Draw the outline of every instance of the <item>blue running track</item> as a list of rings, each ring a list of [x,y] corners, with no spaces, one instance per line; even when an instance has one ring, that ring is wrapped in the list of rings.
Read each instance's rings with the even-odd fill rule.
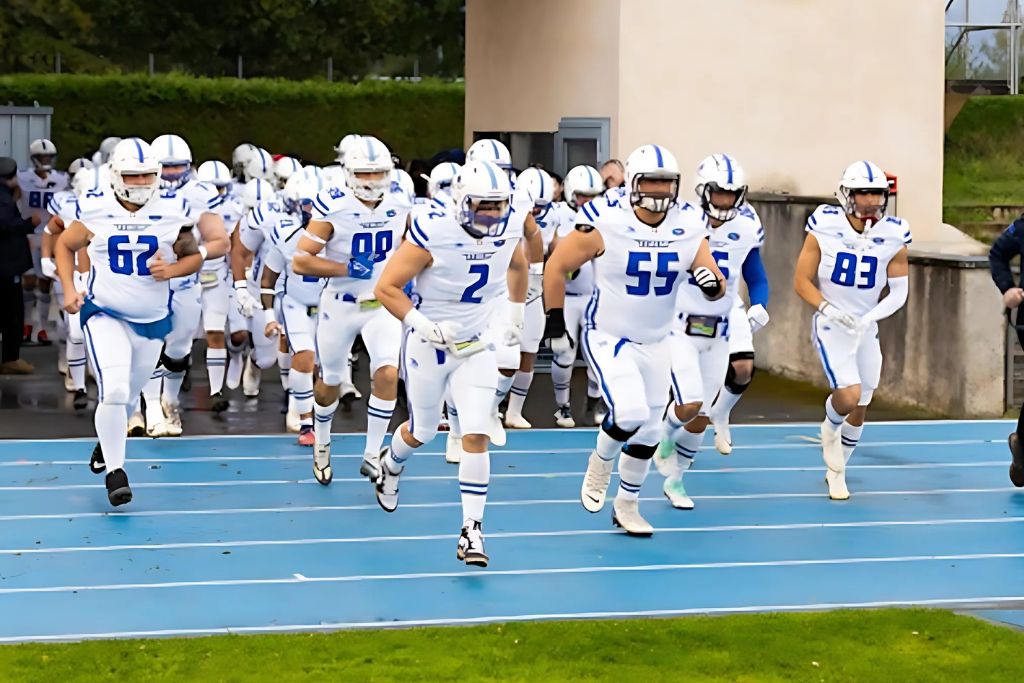
[[[725,458],[706,446],[686,480],[697,509],[675,511],[661,494],[662,478],[653,470],[642,492],[641,510],[658,531],[650,539],[630,538],[610,525],[610,507],[592,516],[579,505],[579,489],[595,434],[592,430],[512,432],[507,447],[492,454],[492,480],[484,530],[491,567],[468,568],[454,558],[461,519],[457,467],[443,462],[443,436],[411,458],[401,482],[401,507],[392,515],[379,510],[371,485],[357,476],[362,436],[335,436],[334,484],[324,488],[311,479],[311,453],[286,437],[210,437],[130,441],[128,468],[136,500],[116,512],[108,506],[102,479],[87,471],[91,440],[0,441],[0,642],[227,633],[275,632],[520,620],[920,605],[993,610],[988,613],[1013,622],[1024,606],[1024,492],[1010,487],[1005,439],[1013,424],[1003,421],[870,423],[848,473],[851,501],[828,501],[816,424],[734,426],[735,451]]]

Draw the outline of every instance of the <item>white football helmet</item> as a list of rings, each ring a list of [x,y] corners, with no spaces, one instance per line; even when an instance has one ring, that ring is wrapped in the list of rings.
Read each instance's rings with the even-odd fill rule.
[[[473,143],[466,152],[466,162],[481,160],[489,161],[505,171],[511,179],[514,174],[511,155],[509,150],[502,142],[492,139],[481,139]]]
[[[400,168],[394,168],[389,176],[393,186],[397,185],[402,192],[408,195],[410,199],[415,198],[415,187],[412,177],[404,170]]]
[[[274,163],[270,154],[264,149],[256,147],[246,161],[243,168],[243,176],[246,181],[257,178],[273,183],[274,179],[273,171]]]
[[[67,171],[68,175],[73,179],[80,171],[94,168],[94,164],[88,159],[80,157],[73,160],[69,165]]]
[[[739,208],[745,201],[748,188],[743,168],[735,159],[725,154],[713,154],[702,160],[697,169],[694,180],[694,189],[700,204],[707,216],[722,222],[731,221],[738,213]],[[711,192],[729,192],[734,194],[735,202],[731,207],[719,208],[711,202]]]
[[[52,170],[55,164],[57,155],[57,150],[53,142],[47,139],[37,139],[30,142],[29,149],[30,159],[36,171],[48,171]]]
[[[276,192],[271,184],[261,178],[253,178],[245,183],[242,192],[242,202],[245,209],[248,210],[265,201],[274,201],[277,197]]]
[[[100,188],[100,168],[92,166],[90,161],[90,167],[82,169],[74,175],[71,181],[71,188],[76,197],[80,197],[88,191]]]
[[[532,200],[534,206],[533,213],[535,217],[540,217],[547,212],[553,200],[554,188],[554,181],[546,171],[533,167],[524,170],[517,178],[516,187],[517,191],[523,189]]]
[[[275,181],[280,188],[284,187],[288,179],[296,172],[302,169],[302,165],[295,158],[284,156],[274,162],[273,173]]]
[[[256,147],[250,143],[242,143],[235,147],[232,153],[232,159],[231,163],[232,171],[237,179],[244,180],[244,172],[245,166],[249,159],[255,153]]]
[[[666,213],[676,202],[679,188],[680,174],[678,164],[673,154],[663,147],[648,143],[636,149],[627,158],[625,165],[625,182],[629,192],[630,204],[635,207],[639,207],[655,213]],[[642,179],[672,181],[671,190],[664,192],[640,192],[639,183]]]
[[[391,184],[390,174],[393,169],[393,161],[389,150],[380,140],[371,136],[362,136],[356,145],[346,151],[344,169],[346,184],[356,197],[365,201],[379,201]],[[384,173],[384,178],[377,180],[370,180],[357,177],[358,173]]]
[[[571,208],[576,209],[581,203],[576,199],[576,195],[593,198],[604,193],[605,187],[600,173],[594,168],[588,165],[579,165],[574,167],[566,174],[563,185],[563,198]]]
[[[859,219],[878,221],[885,215],[890,193],[888,180],[883,170],[875,164],[869,161],[857,161],[847,167],[839,181],[836,195],[846,213]],[[868,212],[859,211],[854,196],[859,193],[880,194],[884,197],[881,204],[873,210]]]
[[[138,138],[127,138],[118,143],[111,153],[109,165],[111,186],[116,197],[135,206],[144,206],[159,189],[161,165],[157,156],[147,142]],[[138,176],[140,175],[153,175],[152,181],[144,185],[128,184],[123,180],[127,176]]]
[[[456,217],[463,229],[477,239],[487,236],[497,237],[504,233],[507,225],[512,187],[507,174],[500,168],[489,161],[470,161],[461,168],[452,185],[452,194]],[[488,214],[482,214],[481,210],[487,210]],[[497,209],[497,215],[491,215]]]
[[[453,162],[444,162],[437,165],[433,168],[428,176],[422,176],[427,180],[428,186],[428,195],[432,198],[436,198],[439,193],[444,193],[450,196],[452,183],[462,166]]]
[[[150,144],[154,152],[160,161],[163,168],[174,167],[185,167],[180,171],[163,170],[161,177],[161,186],[165,188],[177,189],[183,186],[189,179],[191,174],[192,154],[189,146],[183,138],[174,134],[163,134],[154,139]]]
[[[357,134],[349,134],[344,136],[334,148],[336,154],[335,159],[339,165],[344,166],[346,155],[355,145],[357,145],[361,136]]]
[[[313,200],[324,187],[322,178],[314,173],[307,174],[295,173],[286,182],[281,195],[289,212],[293,212],[299,209],[303,210],[303,219],[307,218],[310,212],[304,210],[306,207],[311,208]]]
[[[197,178],[200,182],[204,182],[212,185],[218,188],[228,187],[232,181],[231,173],[226,164],[218,160],[208,160],[199,165],[197,172]]]

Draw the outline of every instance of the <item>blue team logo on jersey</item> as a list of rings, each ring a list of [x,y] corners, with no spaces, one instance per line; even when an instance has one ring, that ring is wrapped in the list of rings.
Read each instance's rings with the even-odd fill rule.
[[[737,241],[740,239],[740,235],[738,233],[732,232],[728,234],[728,238],[733,241]]]
[[[345,197],[344,193],[338,188],[334,187],[330,187],[327,191],[329,196],[334,199],[339,199]]]
[[[872,240],[874,244],[879,245],[883,244],[885,242],[884,238],[880,237],[876,237]]]
[[[390,210],[386,211],[386,215],[388,218],[392,218],[396,216],[397,212],[393,209],[388,209]]]
[[[679,236],[684,234],[685,230],[681,228],[677,228],[672,231],[674,235]]]

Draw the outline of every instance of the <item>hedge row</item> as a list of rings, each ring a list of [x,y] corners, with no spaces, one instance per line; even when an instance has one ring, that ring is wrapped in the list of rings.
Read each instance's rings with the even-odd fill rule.
[[[196,161],[215,158],[228,160],[232,149],[240,142],[253,142],[273,152],[292,153],[322,164],[332,161],[332,147],[348,132],[375,134],[405,159],[430,156],[442,149],[463,146],[464,85],[437,81],[409,82],[368,81],[357,84],[259,79],[201,78],[179,75],[144,76],[16,75],[0,77],[0,104],[30,105],[34,102],[54,108],[51,135],[64,162],[93,152],[101,139],[109,135],[138,136],[148,140],[162,133],[180,133],[190,144]]]

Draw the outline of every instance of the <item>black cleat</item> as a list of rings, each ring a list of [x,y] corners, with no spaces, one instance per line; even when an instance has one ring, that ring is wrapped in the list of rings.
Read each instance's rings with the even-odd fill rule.
[[[89,464],[90,471],[95,474],[101,474],[105,472],[106,468],[103,452],[100,443],[97,443],[93,450]]]
[[[1012,462],[1009,469],[1009,477],[1014,486],[1019,487],[1024,487],[1024,453],[1016,433],[1011,433],[1008,438],[1008,442],[1012,457]]]
[[[229,408],[229,400],[223,395],[223,390],[211,395],[211,408],[212,412],[219,414],[224,412]]]
[[[84,410],[88,404],[88,397],[86,392],[83,388],[75,391],[73,402],[73,406],[75,410]]]
[[[132,492],[129,485],[127,476],[123,469],[118,469],[111,472],[106,475],[106,486],[108,493],[108,499],[111,505],[115,507],[129,503],[132,499]]]
[[[339,399],[343,412],[347,413],[351,412],[353,403],[356,399],[356,395],[354,389],[348,389],[345,393],[340,396]]]

